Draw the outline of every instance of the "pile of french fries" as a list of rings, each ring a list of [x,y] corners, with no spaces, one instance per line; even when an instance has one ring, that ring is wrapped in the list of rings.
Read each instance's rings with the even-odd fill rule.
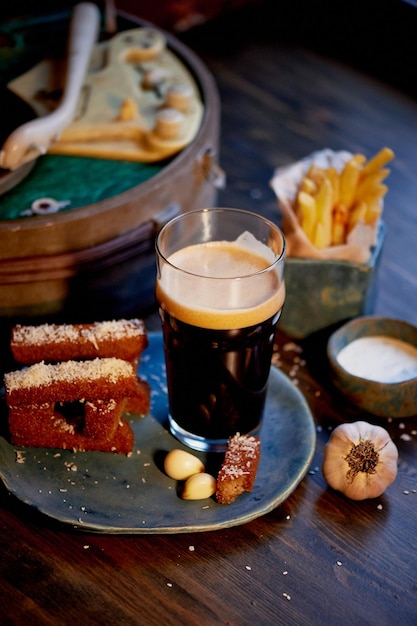
[[[389,188],[383,183],[391,171],[384,166],[395,157],[394,153],[390,148],[384,147],[374,157],[369,160],[362,154],[353,155],[345,164],[340,172],[334,167],[322,168],[312,163],[302,179],[296,197],[294,209],[299,222],[310,242],[318,248],[345,244],[349,234],[359,222],[374,226],[380,217],[382,210],[382,200]]]

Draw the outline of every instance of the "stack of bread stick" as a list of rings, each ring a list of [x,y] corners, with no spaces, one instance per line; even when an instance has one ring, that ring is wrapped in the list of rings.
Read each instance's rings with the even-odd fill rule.
[[[149,413],[150,389],[148,383],[136,374],[141,355],[148,344],[146,329],[142,320],[133,319],[83,324],[45,324],[37,326],[16,326],[12,329],[11,348],[14,359],[25,367],[5,374],[6,401],[9,412],[9,427],[12,444],[22,446],[45,447],[79,450],[95,450],[128,454],[133,450],[134,442],[133,430],[122,414],[129,413],[143,415]]]

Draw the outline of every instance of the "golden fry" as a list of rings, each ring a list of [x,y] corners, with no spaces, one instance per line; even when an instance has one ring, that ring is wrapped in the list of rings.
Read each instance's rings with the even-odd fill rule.
[[[373,173],[372,173],[365,177],[361,176],[361,180],[358,185],[355,197],[356,202],[360,201],[366,198],[366,196],[372,195],[373,191],[379,188],[380,183],[389,175],[390,171],[389,169],[382,169]]]
[[[370,174],[375,172],[386,165],[389,161],[393,159],[395,155],[392,149],[384,147],[371,159],[367,163],[363,168],[361,173],[362,177],[368,176]]]
[[[359,222],[364,222],[366,214],[367,209],[367,205],[365,202],[361,202],[356,205],[350,213],[348,223],[347,233],[351,232]]]
[[[340,245],[345,243],[347,222],[348,222],[348,212],[345,206],[340,204],[335,206],[333,210],[332,230],[332,234],[331,245]]]
[[[360,167],[355,157],[353,157],[345,164],[340,177],[340,191],[339,196],[340,202],[348,209],[350,209],[354,200],[360,173]]]
[[[327,170],[327,175],[331,183],[332,187],[332,204],[334,208],[339,202],[340,196],[340,178],[339,173],[335,167],[329,167]]]
[[[361,202],[364,202],[369,205],[376,202],[380,203],[382,199],[388,191],[387,185],[380,184],[375,188],[371,190],[368,194],[366,194]]]
[[[366,162],[366,156],[360,153],[356,153],[351,159],[351,161],[359,167],[363,166]]]
[[[313,196],[317,191],[317,186],[314,181],[307,177],[304,177],[300,185],[300,190]]]
[[[316,204],[317,222],[321,223],[323,227],[323,234],[326,247],[331,244],[332,216],[332,187],[329,178],[324,178],[323,182],[318,191],[316,198]]]
[[[335,222],[332,226],[332,236],[331,245],[343,245],[345,242],[346,234],[346,230],[345,225],[340,224]]]
[[[315,225],[313,240],[313,244],[318,248],[322,248],[327,247],[328,244],[327,244],[323,226],[321,222],[317,222]]]
[[[314,182],[317,189],[321,184],[325,176],[325,170],[312,163],[310,166],[306,176],[308,178]]]
[[[313,239],[314,227],[316,220],[316,201],[312,196],[300,190],[297,197],[297,211],[301,227],[311,242]]]
[[[375,202],[367,206],[366,212],[364,218],[365,224],[372,225],[376,224],[382,213],[382,207],[380,202]]]

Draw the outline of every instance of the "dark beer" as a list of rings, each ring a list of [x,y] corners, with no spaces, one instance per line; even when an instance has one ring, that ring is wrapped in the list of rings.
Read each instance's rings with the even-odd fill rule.
[[[230,330],[218,330],[199,328],[178,320],[167,312],[161,311],[163,322],[163,330],[171,415],[179,428],[211,441],[221,440],[225,441],[236,432],[256,434],[260,427],[263,413],[272,353],[274,337],[278,314],[261,323],[247,328]]]
[[[260,431],[271,361],[275,329],[283,304],[285,292],[281,266],[274,267],[275,255],[267,245],[258,243],[249,233],[245,233],[234,242],[220,241],[191,245],[176,251],[165,260],[159,261],[156,291],[162,321],[169,401],[169,415],[171,432],[184,443],[199,450],[224,450],[229,437],[237,432],[244,434]]]

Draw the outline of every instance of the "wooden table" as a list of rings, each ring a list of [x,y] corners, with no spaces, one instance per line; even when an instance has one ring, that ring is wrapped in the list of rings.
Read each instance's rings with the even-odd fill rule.
[[[282,369],[306,397],[317,427],[317,444],[311,467],[302,482],[280,507],[246,525],[205,533],[165,535],[106,535],[78,532],[69,527],[58,526],[10,496],[3,487],[0,491],[0,604],[3,624],[162,625],[305,625],[404,626],[417,623],[417,418],[383,421],[361,413],[341,399],[330,385],[324,354],[325,338],[294,342],[301,351],[302,363],[294,372],[295,351],[291,347],[292,339],[278,332],[277,339]],[[411,96],[326,56],[270,35],[263,37],[258,29],[224,50],[210,28],[207,39],[189,38],[216,77],[222,100],[222,130],[221,163],[228,176],[228,187],[219,194],[219,204],[254,210],[278,219],[276,201],[268,184],[274,168],[324,147],[364,152],[369,157],[386,144],[395,150],[384,216],[388,232],[378,273],[379,292],[375,313],[417,322],[417,224],[416,215],[417,181],[417,102]],[[327,489],[320,469],[324,446],[337,423],[365,418],[385,426],[399,448],[399,476],[381,498],[357,503]],[[150,330],[159,326],[155,314],[146,320]]]

